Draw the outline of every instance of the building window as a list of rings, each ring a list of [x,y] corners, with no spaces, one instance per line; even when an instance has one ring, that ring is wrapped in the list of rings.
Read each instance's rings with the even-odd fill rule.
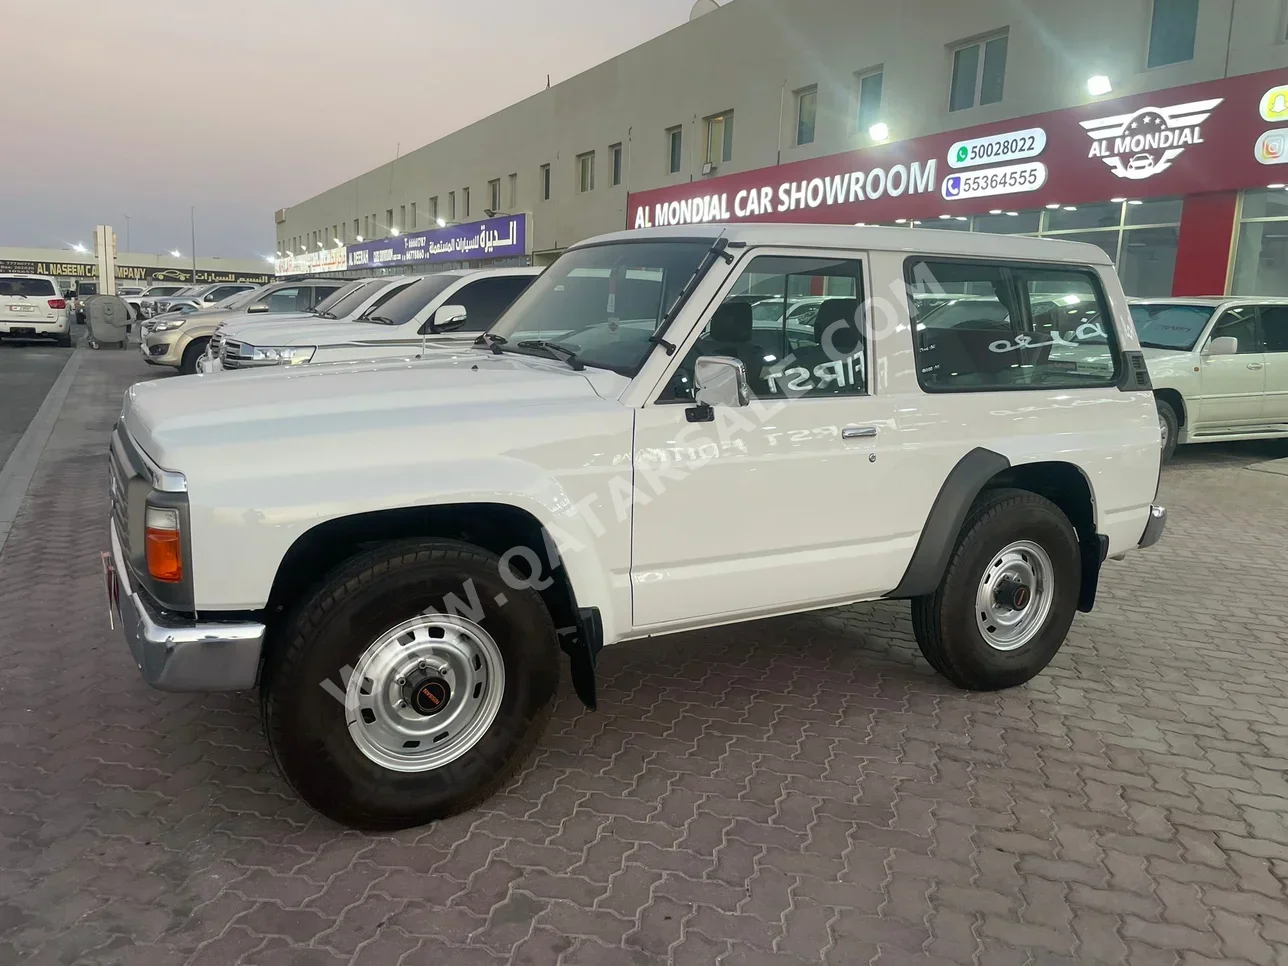
[[[874,125],[881,121],[882,105],[883,71],[879,69],[857,75],[856,86],[856,102],[855,127],[856,133],[869,132]]]
[[[448,197],[448,220],[454,223],[457,219],[456,210],[456,191],[450,191]]]
[[[407,217],[407,210],[405,204],[399,207],[399,218],[396,227],[402,231],[406,231],[408,226]]]
[[[1231,294],[1247,296],[1272,297],[1288,297],[1288,191],[1279,188],[1250,190],[1243,194]]]
[[[611,184],[615,187],[622,184],[623,172],[623,147],[621,143],[610,146],[611,172]]]
[[[1003,96],[1008,40],[1007,35],[1003,35],[956,48],[953,53],[953,67],[950,97],[950,111],[957,111],[1000,102]]]
[[[369,216],[363,216],[362,234],[366,239],[371,237],[369,220]]]
[[[471,207],[470,188],[467,187],[462,189],[462,200],[463,218],[468,219],[471,215]]]
[[[796,92],[797,119],[796,128],[796,145],[805,145],[813,143],[815,138],[817,107],[817,87],[810,87]]]
[[[501,210],[501,183],[500,179],[496,179],[489,182],[489,207],[493,212],[497,212]]]
[[[436,227],[439,213],[439,201],[437,196],[434,196],[429,199],[428,216],[430,227]]]
[[[407,229],[415,231],[418,226],[417,223],[417,203],[413,202],[410,206],[410,220],[407,224]]]
[[[518,205],[517,193],[518,189],[518,177],[517,173],[509,174],[508,207],[512,214]]]
[[[353,231],[352,233],[356,241],[358,235],[360,234],[360,223],[358,218],[353,219]]]
[[[1147,67],[1151,68],[1193,60],[1194,55],[1198,16],[1199,0],[1154,0],[1152,12],[1147,60]]]
[[[733,135],[733,112],[727,112],[706,119],[706,163],[716,164],[729,161],[732,157]]]
[[[595,186],[594,180],[595,174],[595,153],[591,152],[577,156],[578,182],[579,191],[583,193],[593,191]]]
[[[667,170],[669,174],[678,174],[681,170],[682,162],[683,128],[677,126],[667,130],[668,164]]]
[[[385,219],[385,230],[387,235],[391,233],[391,231],[395,226],[393,220],[393,209],[387,209]]]
[[[540,170],[541,188],[541,199],[548,202],[551,198],[551,166],[547,164],[541,166]]]

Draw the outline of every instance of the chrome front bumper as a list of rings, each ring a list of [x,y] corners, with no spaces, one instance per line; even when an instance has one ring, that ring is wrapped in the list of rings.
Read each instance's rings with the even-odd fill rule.
[[[1149,519],[1138,545],[1139,548],[1147,548],[1153,546],[1159,542],[1166,526],[1167,512],[1163,506],[1151,505]]]
[[[110,528],[111,550],[103,555],[109,607],[120,622],[135,662],[147,683],[160,690],[179,692],[210,692],[248,690],[256,686],[266,628],[263,624],[234,622],[195,622],[159,612],[133,590],[125,563],[117,528],[114,522]]]

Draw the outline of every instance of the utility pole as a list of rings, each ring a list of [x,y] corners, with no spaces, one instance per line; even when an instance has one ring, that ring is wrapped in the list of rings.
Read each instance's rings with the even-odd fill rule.
[[[130,240],[130,227],[131,217],[125,214],[124,217],[126,222],[127,252],[132,251]]]
[[[195,206],[190,206],[191,239],[192,249],[192,282],[195,286],[197,282],[197,261],[195,241]]]

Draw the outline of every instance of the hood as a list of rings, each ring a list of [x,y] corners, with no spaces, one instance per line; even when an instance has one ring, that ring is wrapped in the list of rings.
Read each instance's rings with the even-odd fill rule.
[[[267,317],[247,316],[228,323],[223,327],[223,337],[256,346],[332,345],[353,342],[386,342],[397,337],[402,328],[374,323],[322,319],[317,316],[293,314]]]
[[[345,437],[377,431],[417,433],[446,424],[491,423],[494,434],[498,423],[516,423],[515,416],[538,417],[548,411],[618,406],[613,400],[628,382],[623,376],[601,370],[575,371],[556,361],[467,351],[424,360],[260,370],[147,382],[134,385],[126,394],[124,416],[127,429],[159,465],[179,470],[191,449],[267,446],[280,439],[318,437],[318,446],[338,446]]]

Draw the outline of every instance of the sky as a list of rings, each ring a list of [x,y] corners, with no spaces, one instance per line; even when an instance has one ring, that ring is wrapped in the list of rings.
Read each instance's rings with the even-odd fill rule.
[[[198,255],[249,259],[272,252],[274,213],[395,157],[434,140],[544,88],[548,73],[556,83],[685,22],[694,0],[182,0],[17,0],[3,3],[4,50],[0,67],[0,246],[62,248],[91,243],[95,224],[114,225],[120,251],[192,253],[190,211],[194,206]]]

